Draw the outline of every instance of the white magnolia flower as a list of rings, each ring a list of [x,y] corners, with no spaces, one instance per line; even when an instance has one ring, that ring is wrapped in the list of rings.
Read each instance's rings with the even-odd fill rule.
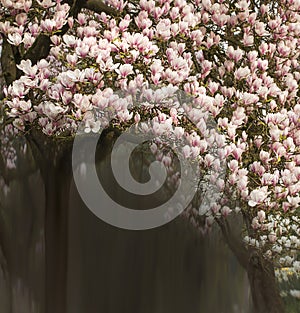
[[[300,299],[300,290],[290,290],[290,292],[291,296],[296,297],[294,298]]]

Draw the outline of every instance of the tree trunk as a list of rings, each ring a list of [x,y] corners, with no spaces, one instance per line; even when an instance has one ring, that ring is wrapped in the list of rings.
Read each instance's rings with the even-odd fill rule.
[[[67,297],[67,273],[68,251],[68,219],[69,193],[72,176],[71,151],[71,142],[59,142],[47,137],[40,133],[36,132],[30,134],[27,138],[30,144],[33,156],[40,170],[44,184],[45,192],[45,220],[44,225],[45,247],[45,308],[46,313],[67,313],[66,303]]]
[[[251,257],[250,257],[247,271],[250,285],[251,289],[253,305],[253,313],[284,313],[285,311],[283,301],[279,291],[278,285],[275,276],[274,267],[272,263],[256,255]]]
[[[285,311],[283,300],[280,294],[277,281],[276,280],[273,263],[261,257],[258,252],[252,249],[246,248],[241,238],[241,230],[246,219],[238,219],[236,215],[234,218],[220,218],[217,222],[222,232],[225,241],[241,265],[247,271],[252,297],[253,313],[284,313]]]
[[[45,260],[46,290],[46,313],[66,313],[67,275],[68,245],[68,206],[69,202],[70,172],[68,168],[69,164],[60,164],[63,166],[55,167],[49,167],[49,172],[45,181],[45,194],[46,198],[45,217]]]

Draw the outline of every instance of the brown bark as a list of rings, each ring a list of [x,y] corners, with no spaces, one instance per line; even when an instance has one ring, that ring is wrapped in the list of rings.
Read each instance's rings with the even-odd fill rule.
[[[241,229],[242,221],[232,220],[222,218],[217,221],[221,229],[225,241],[241,265],[247,272],[251,290],[253,309],[253,313],[283,313],[285,312],[283,300],[281,296],[275,276],[274,267],[273,263],[263,258],[257,251],[250,249],[246,249],[240,233]]]
[[[4,79],[6,84],[9,85],[16,79],[17,75],[17,71],[16,62],[17,62],[16,57],[16,47],[13,46],[9,44],[5,37],[3,36],[2,48],[1,59],[1,69],[2,71],[1,76],[5,78]]]
[[[33,44],[23,57],[24,60],[29,59],[31,60],[32,64],[35,64],[40,60],[47,57],[50,51],[50,47],[51,43],[50,37],[48,35],[40,34],[35,40]]]
[[[283,313],[285,312],[283,300],[280,294],[277,282],[276,281],[273,263],[269,261],[262,258],[255,253],[249,260],[247,272],[251,289],[253,305],[253,313]]]
[[[68,251],[68,226],[69,192],[71,180],[71,146],[70,142],[60,143],[37,132],[32,132],[28,137],[32,150],[33,155],[38,165],[44,182],[45,194],[45,277],[45,299],[46,313],[65,313],[67,310],[66,306],[67,292],[67,273]]]
[[[103,12],[109,15],[116,16],[118,12],[113,8],[107,5],[101,0],[89,0],[87,1],[83,1],[83,7],[92,11],[96,13],[100,14]]]
[[[71,179],[68,164],[61,164],[56,167],[49,167],[49,172],[45,181],[46,204],[45,213],[45,254],[46,258],[45,262],[46,276],[46,312],[53,313],[51,312],[66,313],[67,275],[68,245],[68,211],[70,181]]]

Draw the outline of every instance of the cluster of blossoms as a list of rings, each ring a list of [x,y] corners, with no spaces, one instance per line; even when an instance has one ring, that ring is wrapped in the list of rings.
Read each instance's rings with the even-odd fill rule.
[[[292,254],[285,257],[280,258],[279,261],[283,266],[290,266],[293,262],[294,258],[297,258],[297,254],[300,246],[300,239],[299,241],[300,229],[299,224],[300,220],[298,216],[294,215],[287,216],[283,216],[279,214],[275,215],[270,214],[267,219],[265,211],[262,210],[257,213],[258,216],[253,219],[252,226],[254,230],[259,230],[259,239],[251,238],[248,235],[245,239],[249,244],[254,246],[261,247],[270,246],[268,247],[272,249],[266,251],[266,255],[278,254],[280,257],[282,250],[290,250]]]
[[[68,17],[69,8],[67,4],[45,0],[41,2],[1,0],[3,6],[0,10],[6,21],[0,22],[0,31],[11,45],[16,46],[24,57],[39,34],[49,35],[52,44],[49,56],[34,64],[25,58],[17,66],[24,74],[7,88],[5,104],[7,115],[13,119],[13,125],[21,132],[37,126],[48,136],[72,136],[81,122],[85,122],[87,132],[96,132],[107,125],[113,115],[113,126],[123,128],[151,117],[151,131],[158,135],[185,137],[187,143],[182,152],[184,156],[199,161],[203,169],[213,168],[215,172],[220,172],[226,160],[226,178],[216,174],[210,176],[210,180],[223,192],[222,200],[208,202],[202,212],[207,215],[206,227],[210,227],[214,220],[225,217],[234,212],[242,212],[244,217],[250,221],[245,240],[251,247],[258,247],[267,257],[276,257],[283,254],[292,259],[290,265],[296,266],[299,253],[300,153],[300,107],[299,94],[300,66],[299,62],[300,26],[300,0],[284,0],[262,4],[255,1],[168,0],[108,1],[120,11],[117,17],[83,11],[76,17]],[[194,99],[186,104],[167,100],[176,89],[182,90]],[[60,37],[59,30],[66,24],[70,30]],[[125,99],[118,97],[114,90],[122,90],[126,95]],[[210,128],[211,119],[218,125],[216,130]],[[140,95],[148,101],[139,102]],[[151,90],[150,85],[154,85],[158,92]],[[210,153],[210,147],[216,147],[214,153]]]
[[[0,23],[0,32],[5,35],[9,43],[20,48],[20,50],[24,53],[32,46],[36,38],[41,34],[49,34],[56,31],[59,31],[67,22],[68,13],[70,8],[68,4],[61,4],[60,1],[55,2],[50,0],[37,1],[27,0],[28,1],[22,0],[1,0],[1,19],[4,19]]]

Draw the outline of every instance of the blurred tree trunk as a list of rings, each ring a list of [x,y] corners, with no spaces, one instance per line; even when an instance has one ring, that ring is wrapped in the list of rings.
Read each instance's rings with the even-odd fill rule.
[[[273,263],[266,260],[262,258],[257,255],[253,255],[255,256],[250,257],[248,267],[248,276],[251,289],[253,305],[253,313],[283,313],[285,312],[283,300],[280,294],[279,288],[276,280]]]
[[[245,216],[241,220],[226,218],[220,218],[217,222],[222,232],[225,241],[241,265],[247,272],[250,285],[253,305],[253,313],[285,313],[284,303],[280,293],[278,284],[275,277],[274,264],[261,256],[258,251],[250,248],[246,248],[241,235],[245,220]]]
[[[53,312],[62,313],[66,312],[66,291],[68,252],[68,221],[69,199],[69,192],[71,177],[71,173],[69,168],[70,164],[65,163],[63,161],[57,166],[49,166],[47,176],[44,178],[46,203],[45,212],[45,261],[46,283],[46,312],[49,313]]]
[[[46,313],[66,313],[67,274],[68,252],[68,221],[69,199],[69,190],[72,177],[71,150],[71,141],[61,142],[47,137],[39,132],[32,132],[27,138],[31,147],[33,156],[39,168],[44,183],[45,195],[45,217],[44,221],[45,233],[45,299]]]

